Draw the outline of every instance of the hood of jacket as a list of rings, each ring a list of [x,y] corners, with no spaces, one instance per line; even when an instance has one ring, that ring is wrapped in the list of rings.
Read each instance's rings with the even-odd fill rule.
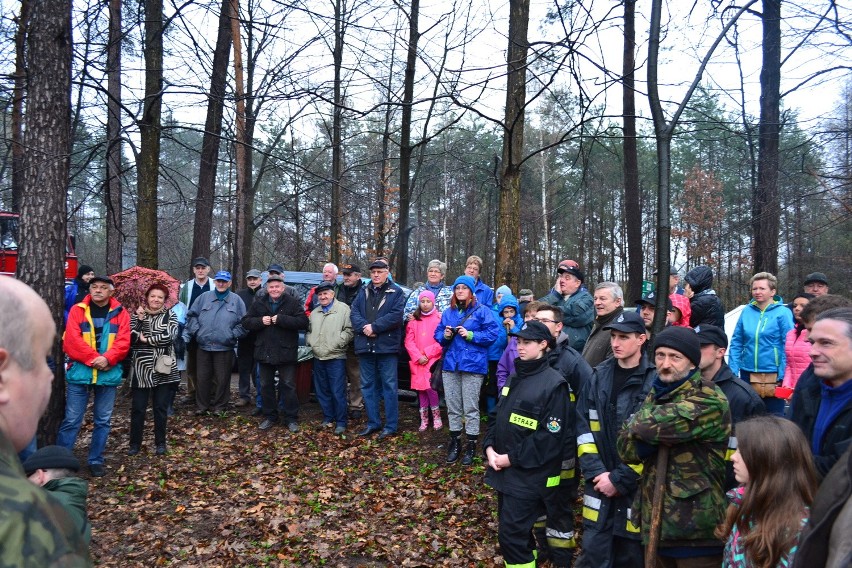
[[[689,327],[689,324],[692,311],[690,301],[686,296],[679,294],[672,294],[670,297],[673,307],[678,309],[681,313],[681,318],[672,324],[675,326]]]
[[[689,284],[693,291],[693,292],[697,294],[712,287],[713,281],[713,273],[710,267],[701,265],[691,270],[685,276],[684,281]]]
[[[504,294],[499,303],[497,309],[497,314],[502,316],[502,311],[507,307],[513,307],[516,312],[516,316],[520,316],[520,310],[519,303],[516,297],[510,293],[508,294]]]

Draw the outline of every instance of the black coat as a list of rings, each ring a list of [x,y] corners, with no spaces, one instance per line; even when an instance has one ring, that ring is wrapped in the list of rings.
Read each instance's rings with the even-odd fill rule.
[[[701,324],[710,324],[724,329],[724,321],[725,311],[720,299],[712,289],[713,277],[712,270],[706,266],[698,266],[685,275],[685,282],[689,284],[694,294],[690,301],[691,306],[690,327],[694,328]]]
[[[622,462],[617,452],[616,443],[618,433],[624,423],[644,401],[650,389],[656,373],[655,369],[643,355],[639,365],[617,393],[615,406],[610,403],[614,371],[618,361],[611,357],[595,368],[592,377],[587,381],[578,397],[576,410],[577,416],[578,458],[585,480],[584,492],[588,499],[584,499],[583,519],[584,525],[602,530],[610,517],[610,508],[614,508],[613,532],[620,537],[638,540],[640,535],[636,527],[629,522],[629,509],[637,489],[640,475],[636,470]],[[609,498],[594,489],[593,478],[607,471],[610,471],[610,481],[618,489],[620,496]]]
[[[734,375],[728,365],[723,363],[720,369],[713,378],[713,382],[720,388],[728,400],[731,413],[732,425],[732,435],[726,457],[726,490],[732,489],[738,485],[734,475],[731,458],[736,448],[736,424],[753,416],[765,414],[766,410],[764,402],[749,384]]]
[[[265,364],[276,365],[297,362],[298,355],[299,330],[306,330],[308,326],[308,318],[299,300],[285,292],[281,297],[277,310],[273,312],[268,294],[261,298],[256,298],[241,322],[244,328],[255,332],[255,342],[254,357],[257,362]],[[268,326],[263,323],[263,317],[277,315],[276,324]]]
[[[797,384],[791,405],[789,418],[799,426],[807,438],[809,445],[813,445],[813,436],[814,428],[822,400],[822,383],[814,373],[812,364],[802,373]],[[820,477],[824,477],[841,456],[852,443],[852,403],[847,403],[826,430],[819,448],[819,452],[814,456],[814,462]]]
[[[520,498],[532,499],[544,497],[559,485],[560,473],[566,444],[572,443],[576,435],[574,405],[571,401],[568,384],[560,373],[549,367],[546,356],[534,361],[516,360],[516,373],[510,376],[495,409],[490,416],[483,448],[492,447],[497,453],[509,455],[511,466],[498,471],[488,468],[486,472],[486,483],[498,491]]]

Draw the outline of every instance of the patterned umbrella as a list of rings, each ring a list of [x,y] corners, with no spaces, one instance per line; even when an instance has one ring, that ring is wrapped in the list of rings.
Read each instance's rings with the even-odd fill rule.
[[[155,283],[163,284],[170,292],[165,304],[168,309],[176,303],[180,282],[164,271],[156,270],[138,266],[134,266],[111,276],[115,284],[115,292],[114,297],[127,309],[132,313],[143,303],[145,293],[150,286]]]

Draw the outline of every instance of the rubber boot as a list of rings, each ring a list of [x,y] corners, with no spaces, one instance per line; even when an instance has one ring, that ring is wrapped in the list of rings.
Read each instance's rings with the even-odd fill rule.
[[[475,438],[473,439],[468,438],[466,445],[465,452],[461,462],[462,465],[471,465],[476,451],[477,442]]]
[[[428,428],[429,409],[421,406],[420,410],[420,414],[421,422],[418,431],[423,432],[427,430]]]
[[[435,431],[442,429],[443,424],[442,421],[439,407],[435,407],[431,408],[432,417],[433,423],[433,427]]]
[[[459,457],[461,450],[460,432],[450,432],[450,441],[448,447],[448,454],[446,460],[447,463],[453,463],[457,461]]]

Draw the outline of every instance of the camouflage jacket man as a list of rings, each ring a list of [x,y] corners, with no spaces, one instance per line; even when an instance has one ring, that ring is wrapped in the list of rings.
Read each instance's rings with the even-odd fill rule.
[[[633,522],[641,525],[643,545],[648,543],[654,488],[657,475],[657,450],[660,445],[670,446],[665,479],[659,547],[720,547],[720,541],[714,537],[714,530],[725,516],[725,454],[731,430],[731,416],[727,400],[721,390],[709,380],[703,380],[697,368],[687,379],[673,389],[656,378],[649,394],[619,434],[617,445],[620,458],[626,463],[644,466],[640,490],[633,502]]]
[[[0,494],[0,553],[2,566],[85,567],[92,565],[82,534],[62,505],[45,491],[28,480],[9,440],[0,431],[0,485],[4,489]]]

